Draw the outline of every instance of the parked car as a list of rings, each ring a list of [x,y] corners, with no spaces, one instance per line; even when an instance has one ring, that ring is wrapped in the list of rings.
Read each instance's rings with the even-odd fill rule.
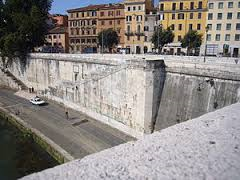
[[[34,105],[44,105],[45,103],[45,101],[44,101],[40,98],[37,96],[35,97],[31,99],[30,98],[30,103],[32,103]]]

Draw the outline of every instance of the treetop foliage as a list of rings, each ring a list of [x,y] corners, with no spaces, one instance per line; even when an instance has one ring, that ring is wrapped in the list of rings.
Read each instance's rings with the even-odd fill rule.
[[[48,27],[46,21],[48,18],[48,12],[51,8],[52,0],[0,0],[0,52],[2,57],[6,57],[11,58],[18,57],[23,58],[36,47],[42,45],[45,40],[45,34],[47,33]]]
[[[159,48],[161,53],[162,48],[165,46],[165,45],[170,43],[173,42],[174,38],[174,34],[170,27],[166,28],[168,29],[164,29],[160,27],[159,28],[155,30],[153,35],[152,38],[152,43],[153,43],[155,48]]]
[[[117,32],[112,29],[108,29],[101,31],[98,35],[98,41],[101,47],[103,44],[103,47],[109,48],[109,50],[115,46],[118,45],[119,41],[118,35]]]
[[[197,32],[198,31],[192,30],[188,32],[181,41],[181,46],[184,48],[188,47],[186,48],[190,49],[195,49],[201,46],[202,42],[202,35]]]

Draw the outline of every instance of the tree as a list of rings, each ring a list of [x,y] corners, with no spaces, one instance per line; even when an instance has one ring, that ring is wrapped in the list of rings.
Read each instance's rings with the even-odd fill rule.
[[[24,60],[27,54],[32,51],[35,47],[43,45],[45,40],[45,35],[48,29],[46,21],[48,17],[48,12],[50,9],[53,0],[0,0],[0,50],[2,59],[12,59],[18,57]]]
[[[117,45],[118,45],[119,41],[118,35],[117,32],[112,29],[108,29],[101,31],[98,35],[98,41],[100,45],[103,49],[106,48],[110,49],[109,50],[109,52],[112,52],[112,48]]]
[[[194,30],[190,30],[184,37],[181,41],[181,45],[183,48],[187,48],[187,53],[188,55],[193,52],[191,51],[194,49],[196,53],[197,48],[199,48],[201,46],[202,42],[202,35],[198,33],[198,32]]]
[[[152,43],[153,43],[155,48],[157,48],[159,53],[163,52],[162,51],[162,49],[165,45],[170,43],[173,42],[174,38],[174,34],[169,26],[167,29],[164,29],[160,27],[161,28],[157,28],[154,32],[154,33],[152,37]]]

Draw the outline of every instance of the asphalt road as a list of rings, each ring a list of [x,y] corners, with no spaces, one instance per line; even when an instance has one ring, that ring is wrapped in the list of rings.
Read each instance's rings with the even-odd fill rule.
[[[14,91],[7,89],[0,89],[0,106],[4,107],[8,109],[13,113],[20,112],[18,116],[22,119],[41,132],[69,153],[75,158],[81,158],[87,155],[98,152],[111,147],[130,141],[135,139],[123,133],[118,130],[108,126],[85,115],[73,110],[69,110],[69,120],[66,119],[64,107],[52,101],[48,101],[48,105],[44,106],[32,106],[28,100],[14,95]]]

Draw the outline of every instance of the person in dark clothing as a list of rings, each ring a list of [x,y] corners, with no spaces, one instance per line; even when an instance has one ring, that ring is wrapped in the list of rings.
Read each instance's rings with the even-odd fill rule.
[[[65,110],[65,115],[67,120],[69,120],[69,115],[68,110]]]

